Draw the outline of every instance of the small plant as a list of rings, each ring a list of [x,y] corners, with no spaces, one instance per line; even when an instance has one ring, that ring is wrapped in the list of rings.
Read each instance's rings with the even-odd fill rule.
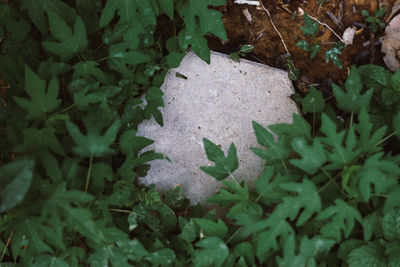
[[[368,22],[368,27],[373,33],[377,33],[378,30],[381,29],[385,28],[386,24],[383,21],[383,17],[386,11],[384,6],[375,11],[373,16],[371,15],[370,14],[368,10],[362,10],[362,17],[363,15],[366,19],[367,24]]]
[[[312,36],[312,41],[311,43],[304,39],[299,40],[296,46],[308,52],[310,52],[310,59],[313,59],[317,54],[321,52],[321,41],[316,38],[315,36],[319,29],[319,23],[311,19],[305,12],[304,17],[304,26],[301,26],[302,32],[307,36]],[[345,47],[345,45],[343,42],[339,41],[332,47],[325,52],[325,58],[326,62],[332,61],[337,67],[341,69],[342,67],[340,60],[338,57],[342,52]]]
[[[249,44],[244,44],[246,45],[242,45],[239,51],[235,52],[234,52],[229,55],[231,59],[238,62],[240,61],[240,57],[244,57],[246,54],[250,53],[254,50],[254,46]]]

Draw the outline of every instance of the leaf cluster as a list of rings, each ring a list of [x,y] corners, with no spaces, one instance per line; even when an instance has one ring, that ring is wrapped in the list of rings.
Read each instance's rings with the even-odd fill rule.
[[[319,28],[319,23],[314,21],[306,12],[304,15],[304,26],[300,26],[302,31],[306,36],[310,36],[312,41],[308,41],[304,39],[299,40],[296,45],[296,46],[305,51],[310,53],[310,59],[313,59],[317,54],[322,52],[321,47],[321,41],[315,36],[318,32]],[[345,47],[345,45],[343,42],[339,41],[325,52],[325,60],[327,64],[330,60],[337,67],[342,70],[342,66],[338,56],[341,55]],[[325,3],[319,3],[323,5]]]

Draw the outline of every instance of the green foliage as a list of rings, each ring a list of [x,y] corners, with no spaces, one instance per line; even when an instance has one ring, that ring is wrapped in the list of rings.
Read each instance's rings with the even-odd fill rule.
[[[370,15],[369,11],[367,10],[362,10],[361,14],[365,17],[366,22],[368,23],[368,27],[373,33],[377,33],[378,30],[381,29],[385,28],[386,24],[384,23],[383,18],[386,12],[385,7],[379,7],[374,13],[374,15]]]
[[[239,51],[231,53],[229,56],[232,60],[239,62],[241,56],[243,57],[247,54],[253,51],[254,50],[254,46],[249,44],[244,44],[246,45],[242,45]]]
[[[301,29],[304,35],[311,37],[312,41],[310,42],[304,39],[299,40],[296,45],[301,49],[307,52],[310,52],[310,59],[312,59],[319,53],[321,53],[321,41],[315,37],[319,29],[319,21],[314,22],[314,21],[306,12],[304,15],[304,26],[301,26]],[[339,41],[332,47],[325,52],[325,60],[327,64],[331,60],[339,69],[343,69],[339,58],[338,57],[342,52],[345,47],[345,45],[343,42]],[[318,3],[323,5],[327,2],[322,2]]]
[[[0,3],[0,29],[5,32],[1,45],[0,77],[11,86],[4,93],[6,104],[0,111],[2,145],[0,171],[0,266],[161,266],[398,266],[400,244],[400,169],[399,165],[400,115],[399,77],[378,66],[369,65],[352,68],[343,89],[333,84],[333,101],[341,111],[338,115],[315,87],[300,101],[305,114],[311,114],[312,124],[300,115],[293,114],[293,122],[264,126],[253,121],[254,133],[260,146],[250,149],[264,161],[264,171],[251,186],[234,175],[239,163],[234,143],[225,154],[220,146],[207,139],[203,139],[206,156],[214,165],[200,168],[223,183],[223,187],[207,200],[227,211],[218,218],[214,209],[204,214],[201,205],[190,206],[180,185],[163,194],[139,184],[136,178],[146,175],[149,160],[169,158],[154,151],[143,151],[154,141],[137,135],[137,128],[142,121],[153,117],[162,126],[163,93],[160,88],[169,67],[177,67],[189,46],[204,60],[209,60],[209,51],[204,35],[211,34],[226,38],[219,12],[209,7],[222,5],[226,1],[190,0],[98,1],[20,0],[11,5]],[[173,19],[179,34],[167,37],[156,34],[157,20],[162,14],[165,20]],[[316,34],[318,26],[309,17],[303,30],[312,35]]]

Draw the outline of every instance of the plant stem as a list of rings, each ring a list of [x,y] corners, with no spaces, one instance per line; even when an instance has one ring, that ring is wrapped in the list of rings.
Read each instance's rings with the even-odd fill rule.
[[[352,127],[354,114],[355,113],[351,112],[350,123],[350,130]]]
[[[225,243],[226,244],[228,244],[239,232],[242,228],[243,227],[241,227],[237,229],[230,237]]]
[[[86,179],[85,192],[87,193],[88,190],[90,177],[91,173],[92,165],[93,157],[93,153],[91,153],[90,158],[89,166]]]
[[[4,248],[0,257],[0,261],[1,263],[3,259],[9,245],[11,241],[14,231],[13,230],[10,234],[9,238],[8,238]]]
[[[396,131],[392,133],[387,136],[375,144],[375,146],[377,146],[382,143],[384,142],[396,134],[397,134],[397,131]]]
[[[112,211],[124,213],[131,213],[133,212],[129,210],[115,209],[111,208],[107,210]]]

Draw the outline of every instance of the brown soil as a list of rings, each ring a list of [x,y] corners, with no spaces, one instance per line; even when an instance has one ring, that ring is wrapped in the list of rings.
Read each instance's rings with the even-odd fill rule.
[[[301,27],[305,23],[302,15],[294,15],[294,11],[299,12],[299,8],[303,9],[306,13],[329,25],[341,37],[346,28],[356,23],[365,24],[365,20],[361,13],[361,9],[367,9],[372,15],[379,6],[379,2],[384,2],[388,11],[395,0],[382,1],[374,0],[331,0],[324,5],[318,4],[316,0],[305,1],[297,0],[276,1],[272,0],[264,0],[263,4],[269,11],[276,27],[280,32],[292,57],[293,63],[300,71],[300,77],[297,81],[297,86],[300,91],[306,92],[309,85],[328,85],[333,81],[340,84],[344,82],[349,69],[353,64],[360,65],[371,63],[383,65],[379,44],[375,45],[384,32],[382,30],[374,36],[368,28],[357,27],[359,30],[355,37],[352,45],[348,45],[339,57],[343,66],[341,70],[332,63],[326,63],[324,57],[325,51],[331,48],[339,39],[329,30],[321,24],[316,36],[321,42],[321,52],[311,60],[308,53],[295,46],[300,39],[311,41],[310,37],[303,34]],[[253,6],[234,4],[232,0],[228,0],[227,5],[218,9],[224,14],[223,19],[228,35],[228,42],[223,42],[216,38],[209,38],[209,45],[214,50],[226,53],[237,52],[242,44],[252,44],[256,48],[247,58],[275,67],[287,69],[287,63],[285,59],[286,52],[279,36],[272,26],[266,12]],[[335,24],[327,14],[329,11],[337,17],[340,10],[340,1],[343,5],[342,28]],[[252,16],[252,24],[247,20],[243,13],[246,8]]]

